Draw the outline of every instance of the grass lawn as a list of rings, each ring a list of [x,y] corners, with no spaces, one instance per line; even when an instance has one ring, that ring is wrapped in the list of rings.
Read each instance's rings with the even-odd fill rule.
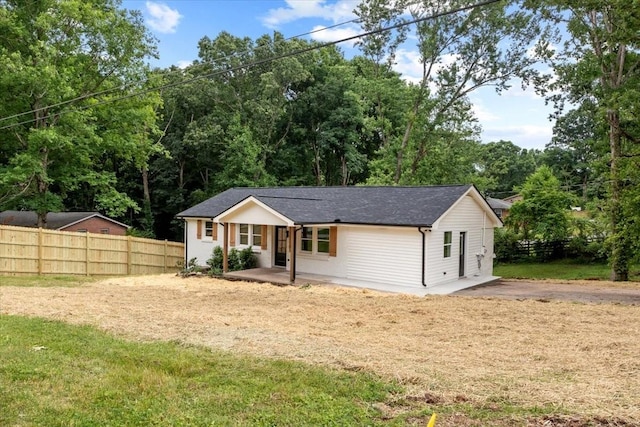
[[[90,327],[73,326],[58,322],[4,315],[0,320],[0,425],[84,426],[93,425],[374,425],[383,423],[373,405],[386,399],[398,387],[381,381],[372,375],[333,371],[291,362],[238,357],[197,347],[187,347],[172,343],[140,343],[121,340]]]
[[[640,341],[637,311],[634,306],[440,297],[415,298],[328,287],[278,287],[204,277],[191,280],[170,275],[111,279],[94,286],[73,288],[42,286],[0,287],[0,337],[0,426],[189,425],[426,425],[432,413],[438,413],[437,427],[499,427],[553,425],[557,427],[602,427],[636,425],[639,403],[633,370]]]
[[[81,276],[52,276],[48,275],[36,276],[8,276],[0,275],[0,286],[11,286],[34,287],[74,287],[83,285],[87,283],[94,282],[101,279],[95,277]]]
[[[587,280],[609,280],[611,271],[609,266],[605,264],[583,264],[571,262],[571,260],[559,260],[542,263],[522,263],[498,264],[494,266],[494,275],[506,278],[535,279]],[[635,281],[640,281],[640,266],[633,266],[630,270],[630,280]]]

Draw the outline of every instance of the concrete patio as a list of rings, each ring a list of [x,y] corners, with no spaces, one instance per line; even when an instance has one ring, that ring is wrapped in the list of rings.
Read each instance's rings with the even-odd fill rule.
[[[446,295],[451,294],[460,290],[486,284],[497,280],[500,278],[495,276],[476,277],[472,276],[447,283],[431,287],[421,288],[406,286],[388,285],[382,283],[358,281],[347,279],[328,276],[304,273],[297,273],[294,285],[299,286],[307,284],[316,285],[339,286],[369,289],[383,292],[407,294],[420,296],[431,295]],[[281,268],[256,268],[247,270],[225,273],[224,277],[231,279],[285,285],[291,285],[289,278],[289,271]]]

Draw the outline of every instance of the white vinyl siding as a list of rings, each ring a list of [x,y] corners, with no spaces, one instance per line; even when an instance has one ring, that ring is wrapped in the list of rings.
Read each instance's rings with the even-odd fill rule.
[[[417,228],[395,227],[397,228],[351,228],[348,237],[348,255],[347,278],[355,280],[359,280],[407,286],[422,286],[421,269],[422,237]]]
[[[216,246],[222,246],[223,232],[222,225],[213,222],[211,229],[207,229],[206,227],[208,219],[201,219],[201,235],[199,240],[197,233],[198,224],[198,219],[188,219],[185,223],[187,230],[187,249],[187,259],[189,260],[193,258],[197,259],[196,263],[200,266],[206,266],[206,262],[212,255],[213,248]],[[217,240],[213,240],[213,227],[217,227]],[[209,230],[211,231],[211,235],[208,234]]]
[[[471,196],[466,196],[449,212],[440,220],[438,227],[429,233],[427,264],[427,281],[430,286],[458,279],[459,257],[459,249],[460,232],[466,232],[465,275],[469,277],[476,275],[491,275],[493,259],[492,245],[493,239],[493,225],[488,215],[484,222],[485,227],[484,234],[484,244],[488,251],[482,259],[481,270],[478,269],[477,254],[483,253],[482,246],[483,220],[485,213]],[[442,245],[445,239],[444,235],[446,231],[452,231],[451,257],[444,259]]]

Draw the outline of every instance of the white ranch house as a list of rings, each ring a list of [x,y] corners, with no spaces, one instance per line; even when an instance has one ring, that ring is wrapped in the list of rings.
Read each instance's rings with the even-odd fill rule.
[[[225,257],[230,249],[251,247],[257,256],[259,267],[287,270],[292,283],[298,273],[316,274],[349,280],[419,288],[430,287],[472,276],[479,283],[493,278],[493,257],[494,228],[502,226],[502,222],[476,188],[471,185],[395,187],[313,187],[233,188],[177,214],[185,221],[186,261],[196,257],[198,265],[205,266],[215,246],[222,246]]]

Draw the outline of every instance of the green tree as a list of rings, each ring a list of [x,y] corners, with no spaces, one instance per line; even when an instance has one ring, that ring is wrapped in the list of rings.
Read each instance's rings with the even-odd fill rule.
[[[601,121],[597,120],[597,109],[593,103],[587,101],[578,107],[557,118],[553,131],[552,141],[546,147],[541,158],[542,163],[551,167],[555,174],[560,180],[563,186],[581,198],[581,204],[584,208],[594,197],[603,196],[606,178],[606,161],[608,146],[606,142],[606,130]]]
[[[536,150],[532,150],[522,149],[510,141],[501,140],[482,145],[479,151],[476,163],[479,175],[487,180],[487,192],[491,195],[501,198],[511,195],[515,192],[514,188],[523,184],[527,177],[535,171],[539,162],[540,152]]]
[[[506,219],[506,225],[521,234],[523,239],[540,239],[544,241],[551,241],[562,240],[570,235],[570,226],[569,215],[571,204],[575,199],[570,193],[562,190],[558,180],[548,166],[542,166],[528,177],[522,186],[517,189],[523,199],[514,203]]]
[[[61,210],[70,193],[86,188],[91,194],[94,206],[110,214],[121,215],[126,208],[136,208],[135,202],[116,188],[117,178],[113,172],[102,169],[102,161],[107,157],[133,162],[140,167],[144,166],[152,149],[155,129],[155,108],[158,104],[157,95],[150,94],[131,98],[119,105],[109,102],[122,95],[135,93],[141,89],[147,77],[144,59],[155,53],[154,43],[146,30],[139,14],[119,9],[120,3],[115,0],[51,0],[27,1],[7,0],[0,3],[0,118],[0,138],[3,142],[0,152],[0,205],[7,207],[22,207],[37,210],[39,226],[45,225],[47,212]]]
[[[419,80],[413,87],[409,107],[404,113],[404,124],[390,139],[391,143],[380,149],[380,161],[375,162],[378,170],[374,172],[378,181],[431,183],[433,177],[420,175],[433,169],[424,164],[431,157],[448,151],[451,155],[435,165],[447,168],[452,164],[452,169],[458,167],[453,156],[460,152],[447,148],[478,139],[479,131],[468,97],[476,89],[489,86],[495,87],[498,92],[508,87],[508,83],[513,77],[531,78],[534,73],[530,67],[534,61],[526,52],[540,35],[536,22],[518,10],[504,3],[472,8],[472,0],[460,0],[444,2],[434,0],[383,2],[370,0],[363,2],[356,11],[365,28],[377,28],[381,23],[402,21],[407,11],[415,19],[438,15],[438,17],[419,22],[415,33],[423,71]],[[361,43],[364,54],[373,61],[383,61],[387,67],[398,51],[397,47],[408,35],[402,32],[394,37],[376,35],[364,38]],[[462,7],[471,7],[468,11],[451,14],[444,13]]]
[[[556,101],[559,108],[567,101],[577,105],[592,101],[596,107],[596,119],[607,127],[609,177],[610,184],[607,211],[610,217],[611,229],[610,235],[612,280],[627,280],[630,261],[638,255],[638,246],[633,237],[640,227],[637,172],[640,167],[640,134],[638,100],[640,96],[640,18],[637,12],[637,3],[624,0],[532,0],[524,2],[542,19],[547,19],[553,28],[567,28],[568,36],[558,30],[557,38],[547,40],[548,44],[559,47],[543,53],[555,72],[552,84],[547,85],[549,98]]]

